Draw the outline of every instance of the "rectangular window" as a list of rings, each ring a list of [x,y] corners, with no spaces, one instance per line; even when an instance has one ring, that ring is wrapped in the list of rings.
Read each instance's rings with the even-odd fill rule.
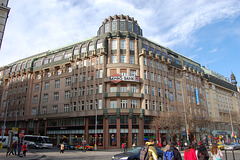
[[[120,87],[120,92],[127,92],[127,85],[126,84],[122,84]]]
[[[126,56],[125,55],[121,55],[120,58],[120,63],[126,63]]]
[[[152,95],[155,95],[155,89],[156,88],[152,87]]]
[[[143,58],[143,61],[144,65],[147,65],[147,60],[144,56]]]
[[[148,94],[148,87],[149,86],[145,85],[145,94]]]
[[[48,90],[50,85],[50,83],[49,82],[45,82],[44,90]]]
[[[99,87],[99,93],[102,93],[102,84],[100,84]]]
[[[81,110],[84,110],[84,105],[85,107],[84,102],[85,101],[82,101],[81,104]]]
[[[151,73],[151,81],[154,81],[154,73]]]
[[[39,84],[35,84],[35,92],[39,91]]]
[[[144,79],[147,79],[147,71],[144,70]]]
[[[148,106],[148,100],[145,100],[145,109],[146,109],[150,108]]]
[[[110,100],[110,108],[117,108],[117,100]]]
[[[131,108],[137,108],[137,100],[133,99],[131,101]]]
[[[99,108],[97,109],[102,109],[102,99],[99,99]]]
[[[182,102],[182,95],[180,94],[178,94],[178,101],[181,102]]]
[[[155,101],[153,101],[153,110],[156,110]]]
[[[117,40],[113,40],[112,42],[111,40],[111,50],[116,50],[117,48]]]
[[[59,99],[59,92],[55,92],[54,95],[54,101],[58,101]]]
[[[69,112],[69,104],[64,104],[64,112]]]
[[[37,95],[33,97],[33,104],[37,104],[38,100],[38,96]]]
[[[42,107],[42,114],[47,114],[47,106],[43,106],[45,107]]]
[[[92,96],[93,92],[93,85],[91,85],[90,88],[90,93]]]
[[[103,56],[100,56],[100,64],[103,64]]]
[[[162,68],[164,72],[165,70],[165,65],[163,63]]]
[[[117,56],[111,56],[111,63],[117,63]]]
[[[120,75],[123,76],[127,76],[127,70],[125,69],[120,69]]]
[[[53,105],[52,111],[54,112],[52,113],[58,113],[58,105]]]
[[[159,62],[157,62],[157,69],[159,69]]]
[[[37,111],[36,108],[32,108],[32,112],[31,115],[36,115]]]
[[[180,83],[177,82],[177,89],[180,90],[181,90],[180,87]]]
[[[127,108],[127,105],[128,101],[126,100],[121,100],[121,108]]]
[[[103,70],[99,70],[99,78],[103,78]]]
[[[161,97],[161,90],[162,89],[158,88],[158,96]]]
[[[71,78],[66,78],[66,81],[65,86],[70,86],[71,84]]]
[[[120,49],[126,49],[126,40],[120,40]]]
[[[117,85],[110,85],[110,92],[117,92]]]
[[[83,87],[82,90],[82,94],[84,97],[85,93],[85,87]]]
[[[131,85],[131,91],[132,93],[136,93],[137,91],[137,86],[135,85]]]
[[[169,80],[169,88],[172,88],[172,82],[173,81]]]
[[[60,80],[55,80],[55,88],[59,88],[60,86]]]
[[[131,51],[134,51],[134,41],[129,41],[129,47]]]
[[[69,91],[65,91],[65,99],[69,99],[70,97],[70,91],[68,90]]]
[[[130,56],[130,64],[135,64],[135,60],[134,56]]]
[[[158,83],[162,82],[160,80],[160,75],[158,75]]]
[[[153,63],[151,59],[150,62],[150,67],[153,67]]]
[[[48,94],[44,94],[43,102],[48,102]]]
[[[170,92],[169,91],[170,101],[173,101],[173,94],[174,93]]]
[[[136,76],[136,70],[130,70],[130,76]]]

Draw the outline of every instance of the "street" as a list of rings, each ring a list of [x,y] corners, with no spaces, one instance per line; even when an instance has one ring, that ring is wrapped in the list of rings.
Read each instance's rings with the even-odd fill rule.
[[[89,151],[83,152],[80,150],[64,150],[66,151],[62,154],[60,154],[58,149],[55,148],[51,149],[31,149],[27,152],[27,156],[23,158],[24,157],[10,156],[6,157],[6,148],[2,149],[0,149],[0,159],[3,160],[13,160],[17,159],[32,160],[57,160],[55,159],[61,160],[65,160],[69,159],[74,160],[84,159],[85,160],[111,160],[111,157],[116,154],[121,153],[121,151],[120,149],[116,150],[107,150],[93,151]],[[240,150],[234,150],[235,160],[240,160]],[[233,158],[232,151],[227,151],[227,160],[233,160]],[[223,156],[222,160],[226,160],[225,153],[224,149],[223,151],[224,157]],[[184,152],[182,150],[181,153],[182,157],[184,156]],[[210,160],[212,160],[211,156],[210,156]],[[210,151],[209,154],[210,155]]]

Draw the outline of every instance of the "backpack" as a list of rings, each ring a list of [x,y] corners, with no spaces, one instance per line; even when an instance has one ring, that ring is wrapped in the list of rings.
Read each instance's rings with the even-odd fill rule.
[[[141,149],[140,154],[140,160],[148,160],[150,157],[148,153],[149,146],[145,146]]]
[[[164,156],[164,160],[174,160],[174,155],[173,151],[168,151],[170,150],[166,151],[165,151],[164,155],[162,156]]]

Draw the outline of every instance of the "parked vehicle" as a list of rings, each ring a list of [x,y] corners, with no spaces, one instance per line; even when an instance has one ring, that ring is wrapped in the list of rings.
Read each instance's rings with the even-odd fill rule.
[[[75,150],[76,145],[75,147],[75,145],[71,145],[66,143],[64,143],[64,148],[66,149]],[[57,148],[60,148],[61,144],[58,144]]]
[[[28,148],[37,149],[42,149],[43,147],[44,146],[40,143],[34,143],[30,142],[28,145]]]
[[[29,135],[28,135],[24,135],[23,139],[23,143],[25,143],[26,141],[27,145],[36,145],[40,143],[41,145],[42,143],[42,148],[53,148],[53,144],[51,142],[50,138],[46,136]]]
[[[224,149],[227,150],[236,150],[240,149],[240,144],[236,143],[231,143],[228,145],[226,145]]]
[[[140,158],[140,153],[141,149],[145,146],[135,146],[137,147],[132,147],[128,149],[127,150],[126,152],[114,155],[112,158],[112,160],[120,160],[118,159],[125,160],[139,160]],[[155,147],[157,151],[158,156],[158,160],[163,160],[163,151],[158,148]]]
[[[85,144],[85,150],[94,150],[94,147],[89,145],[90,144]],[[84,146],[83,148],[83,144],[75,146],[76,149],[83,150]]]
[[[226,144],[219,142],[217,144],[219,149],[223,150],[225,148]]]
[[[9,141],[9,137],[7,136],[0,136],[0,142],[4,143],[3,144],[3,147],[7,147]],[[11,142],[18,141],[18,137],[14,136],[13,139],[13,141]]]

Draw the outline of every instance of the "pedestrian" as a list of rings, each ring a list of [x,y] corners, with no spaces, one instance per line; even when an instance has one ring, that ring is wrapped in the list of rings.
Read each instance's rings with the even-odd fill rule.
[[[208,160],[209,159],[209,155],[207,150],[205,146],[205,145],[202,144],[199,148],[198,151],[197,156],[199,160]]]
[[[223,158],[223,153],[221,151],[218,147],[216,143],[214,143],[211,148],[211,155],[213,158],[213,160],[221,160],[222,156]]]
[[[184,154],[184,159],[187,160],[197,160],[197,155],[196,157],[195,149],[194,149],[192,144],[189,144],[189,145],[185,151]]]
[[[20,140],[18,143],[18,155],[20,158],[21,155],[22,143]]]
[[[163,151],[165,152],[170,149],[170,145],[168,144],[167,144],[164,149]]]
[[[166,151],[165,152],[164,156],[164,160],[167,159],[182,160],[182,159],[181,155],[179,151],[176,147],[177,147],[177,143],[174,141],[173,140],[170,144],[170,149]]]
[[[10,152],[9,153],[9,157],[11,154],[16,155],[17,141],[14,141],[12,144],[12,148]],[[14,153],[13,154],[13,152],[14,152]]]
[[[60,153],[64,153],[64,143],[62,142],[60,146]]]
[[[27,149],[28,147],[26,142],[25,142],[22,147],[23,153],[24,158],[26,155]]]
[[[125,145],[126,144],[122,143],[122,149],[124,153],[125,151]]]
[[[150,139],[150,141],[148,142],[146,142],[146,144],[149,148],[148,147],[149,160],[157,160],[158,158],[157,152],[155,146],[154,148],[156,139]]]

